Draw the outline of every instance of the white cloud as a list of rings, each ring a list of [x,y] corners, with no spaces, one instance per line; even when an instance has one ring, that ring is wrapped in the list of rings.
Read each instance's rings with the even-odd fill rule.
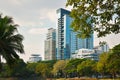
[[[38,24],[45,21],[45,20],[49,20],[49,22],[55,23],[56,14],[56,10],[61,7],[65,7],[65,1],[63,0],[56,0],[58,1],[54,0],[50,1],[46,0],[34,0],[36,1],[28,0],[0,0],[0,10],[3,12],[1,13],[14,17],[12,18],[16,20],[14,21],[18,23],[17,24],[23,25],[28,26],[26,25],[31,25],[31,24],[35,26],[37,25],[38,27]]]
[[[40,21],[35,21],[37,22],[30,21],[26,22],[25,20],[21,21],[22,20],[18,21],[20,20],[15,20],[15,23],[19,25],[20,26],[30,27],[39,26],[40,27],[44,25],[44,22]]]
[[[56,20],[56,16],[57,17],[56,13],[56,9],[44,9],[40,11],[39,12],[39,17],[40,15],[39,19],[42,20],[49,20],[50,22],[54,22],[55,24]],[[41,14],[41,12],[42,12],[42,13]]]
[[[8,0],[11,4],[18,5],[19,5],[23,2],[20,2],[24,0],[10,0],[12,1]]]
[[[33,34],[37,35],[35,34],[41,34],[42,35],[47,33],[47,28],[33,28],[31,29],[30,29],[28,33]]]
[[[47,17],[51,20],[50,21],[56,22],[56,18],[57,16],[55,11],[57,10],[52,9],[54,10],[52,10],[47,13]]]

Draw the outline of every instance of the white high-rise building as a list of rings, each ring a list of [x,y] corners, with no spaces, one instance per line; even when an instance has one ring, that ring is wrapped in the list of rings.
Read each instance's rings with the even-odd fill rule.
[[[55,60],[56,58],[56,49],[55,51],[56,47],[56,30],[52,28],[49,28],[48,30],[47,37],[45,41],[45,46],[44,44],[45,48],[45,60]]]

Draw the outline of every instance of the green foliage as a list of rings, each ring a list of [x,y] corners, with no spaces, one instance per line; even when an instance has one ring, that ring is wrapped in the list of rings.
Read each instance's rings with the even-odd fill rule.
[[[52,72],[54,75],[58,75],[62,77],[63,75],[64,77],[64,73],[65,67],[68,61],[66,60],[60,60],[58,61],[54,64]]]
[[[28,63],[26,64],[22,61],[24,60],[19,60],[15,61],[15,63],[13,65],[13,69],[11,69],[7,66],[9,65],[4,64],[3,67],[2,74],[1,72],[0,77],[8,77],[12,76],[23,77],[27,76],[28,77],[32,76],[34,77],[38,77],[38,76],[42,78],[42,77],[45,78],[51,78],[58,77],[56,78],[60,77],[58,78],[67,77],[79,77],[86,76],[91,77],[92,75],[97,76],[99,73],[99,75],[101,74],[104,78],[104,75],[108,75],[112,74],[114,78],[115,76],[120,74],[120,55],[119,57],[120,44],[118,45],[117,45],[107,53],[105,53],[101,54],[98,62],[92,60],[84,59],[77,59],[63,60],[59,60],[43,61],[35,63]]]
[[[52,72],[54,64],[58,61],[56,60],[51,60],[47,61],[41,61],[38,63],[42,63],[47,64],[47,65],[49,69],[49,70],[46,76],[47,77],[51,78],[53,76]]]
[[[77,65],[81,63],[81,62],[85,60],[83,59],[71,59],[67,64],[65,67],[65,69],[66,73],[70,73],[77,72]]]
[[[26,63],[21,59],[18,60],[17,59],[13,65],[13,68],[12,69],[10,68],[12,76],[11,74],[11,76],[22,77],[20,76],[24,77],[28,76],[28,73],[26,72],[28,72],[26,68]]]
[[[0,14],[0,56],[2,56],[6,61],[8,65],[12,68],[12,64],[17,60],[19,60],[19,56],[18,56],[17,52],[20,53],[24,53],[23,44],[22,45],[23,37],[23,36],[18,33],[17,28],[18,25],[13,23],[13,22],[12,18],[11,18],[7,16],[2,17]]]
[[[120,33],[120,0],[67,0],[66,6],[71,6],[73,7],[71,12],[71,16],[73,19],[73,21],[71,25],[73,29],[79,33],[78,35],[83,38],[90,37],[92,32],[94,31],[98,32],[98,37],[106,36],[107,34],[116,33],[114,34]]]
[[[114,46],[112,50],[113,52],[112,53],[117,57],[115,58],[120,58],[120,44],[116,45],[115,48]]]
[[[110,54],[109,54],[107,62],[108,62],[108,67],[107,65],[108,72],[110,72],[113,76],[114,78],[116,74],[117,75],[119,72],[120,74],[120,44],[119,44],[114,47],[113,48]]]
[[[28,71],[32,74],[36,73],[35,72],[35,69],[38,63],[27,63],[27,66],[26,67]]]
[[[79,75],[88,76],[92,76],[95,72],[94,67],[96,67],[96,62],[92,60],[88,60],[84,61],[80,64],[77,66],[77,70],[79,74]]]
[[[99,62],[97,64],[97,71],[103,75],[107,72],[107,65],[108,65],[107,61],[109,53],[102,53],[99,58]]]
[[[20,60],[16,60],[15,63],[14,63],[12,68],[10,68],[7,64],[3,64],[3,69],[1,73],[1,77],[11,77],[9,76],[16,77],[24,77],[28,76],[27,69],[26,70],[26,65],[22,59],[18,59]]]
[[[7,77],[12,76],[12,72],[8,66],[7,64],[2,64],[3,67],[1,73],[0,72],[0,77]]]
[[[118,74],[120,73],[120,44],[117,45],[111,49],[108,53],[104,53],[100,55],[100,59],[97,65],[97,68],[98,72],[102,74],[103,76],[107,73],[112,74],[113,78],[114,77]]]
[[[47,77],[50,73],[50,69],[49,64],[42,63],[38,63],[38,65],[36,67],[35,72],[40,75],[44,77]]]
[[[49,64],[49,67],[52,68],[53,68],[53,65],[58,61],[56,60],[50,60],[48,61],[40,61],[40,63],[44,63]]]

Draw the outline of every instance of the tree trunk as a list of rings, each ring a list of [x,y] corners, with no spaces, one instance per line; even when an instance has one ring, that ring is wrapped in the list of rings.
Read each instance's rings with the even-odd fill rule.
[[[2,65],[1,58],[1,54],[0,57],[0,74],[2,70]]]
[[[116,77],[116,75],[115,71],[112,75],[113,79],[117,78]]]

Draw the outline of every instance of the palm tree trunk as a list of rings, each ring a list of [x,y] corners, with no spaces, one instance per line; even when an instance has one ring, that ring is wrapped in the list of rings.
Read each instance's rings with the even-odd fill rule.
[[[2,70],[2,65],[1,58],[1,54],[0,57],[0,74]]]
[[[2,70],[2,65],[1,56],[0,54],[0,74]]]

